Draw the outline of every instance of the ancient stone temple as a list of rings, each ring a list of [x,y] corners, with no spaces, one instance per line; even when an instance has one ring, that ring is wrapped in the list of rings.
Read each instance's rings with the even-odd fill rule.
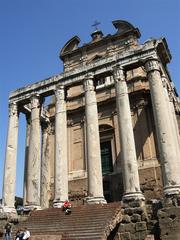
[[[170,204],[178,209],[180,189],[180,140],[178,123],[180,111],[179,99],[166,65],[171,61],[171,55],[165,38],[155,39],[148,39],[145,43],[139,44],[140,30],[126,21],[117,20],[112,22],[116,33],[104,36],[101,30],[96,29],[91,35],[92,39],[88,44],[80,45],[80,38],[76,35],[68,41],[60,51],[60,58],[63,62],[64,71],[60,74],[16,90],[9,95],[9,123],[4,174],[3,197],[3,206],[5,211],[14,211],[14,205],[16,174],[16,155],[18,136],[18,117],[20,112],[25,114],[27,121],[24,178],[24,207],[31,209],[43,209],[51,207],[59,208],[66,199],[70,199],[75,206],[86,204],[104,204],[112,202],[122,201],[122,207],[134,206],[129,203],[140,202],[138,206],[143,207],[149,202],[158,201],[162,199],[164,204]],[[116,239],[136,239],[124,237],[131,236],[126,234]],[[49,104],[45,105],[46,99],[51,96]]]

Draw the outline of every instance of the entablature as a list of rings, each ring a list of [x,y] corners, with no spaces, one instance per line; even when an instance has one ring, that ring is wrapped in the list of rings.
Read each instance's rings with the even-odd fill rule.
[[[121,54],[116,55],[102,59],[84,66],[79,67],[72,71],[64,72],[60,74],[27,86],[19,89],[11,93],[9,98],[9,102],[16,102],[20,104],[26,104],[30,101],[30,97],[34,94],[38,94],[42,97],[53,95],[57,85],[63,85],[66,87],[76,85],[84,80],[85,76],[88,72],[92,72],[96,76],[107,73],[112,76],[113,67],[117,64],[123,67],[125,71],[142,66],[143,66],[145,61],[150,58],[156,58],[160,60],[160,56],[157,54],[157,50],[158,44],[162,44],[163,39],[160,39],[155,42],[154,40],[150,40],[146,42],[142,45],[137,46],[137,48],[133,50],[131,49]]]

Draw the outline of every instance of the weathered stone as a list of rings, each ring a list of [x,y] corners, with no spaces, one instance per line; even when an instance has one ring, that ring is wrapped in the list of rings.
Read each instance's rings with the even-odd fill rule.
[[[136,231],[143,231],[147,230],[147,226],[146,222],[137,222],[135,226],[136,227]]]
[[[123,200],[127,199],[128,200],[133,198],[138,199],[142,199],[144,198],[141,192],[140,187],[138,171],[138,167],[137,163],[135,145],[133,131],[131,116],[131,113],[129,101],[127,85],[125,79],[125,77],[123,69],[118,67],[114,67],[114,75],[116,95],[116,101],[118,116],[119,130],[120,140],[121,138],[122,152],[123,170],[122,172],[124,176],[123,175],[124,183],[123,181],[124,187],[124,192]]]
[[[127,223],[131,222],[131,219],[129,215],[124,215],[122,219],[122,223]]]
[[[129,232],[123,232],[125,233],[120,233],[120,237],[122,237],[119,239],[124,240],[132,240],[131,235]]]
[[[141,220],[141,216],[138,214],[133,214],[131,217],[131,221],[134,222],[140,222]]]

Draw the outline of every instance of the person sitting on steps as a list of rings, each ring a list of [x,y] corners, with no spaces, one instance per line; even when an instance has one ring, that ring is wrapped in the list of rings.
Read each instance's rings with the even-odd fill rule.
[[[63,205],[63,210],[65,213],[66,214],[71,214],[71,207],[72,207],[70,202],[67,200],[66,200]]]

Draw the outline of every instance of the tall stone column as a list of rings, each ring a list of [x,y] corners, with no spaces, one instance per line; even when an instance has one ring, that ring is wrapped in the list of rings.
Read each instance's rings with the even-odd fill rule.
[[[86,199],[88,203],[106,203],[103,193],[102,174],[101,160],[100,147],[99,126],[98,123],[98,114],[97,107],[96,94],[94,90],[93,80],[93,76],[92,74],[88,74],[84,80],[85,102],[86,125],[86,132],[87,154],[87,160],[88,182],[88,196]]]
[[[160,71],[159,63],[157,59],[149,59],[145,64],[146,71],[147,71],[152,101],[155,124],[157,134],[160,153],[160,156],[162,173],[164,189],[164,194],[168,196],[175,195],[180,193],[180,156],[177,156],[177,145],[174,140],[176,139],[173,135],[169,113],[167,106],[167,102],[164,93],[163,85],[161,76]]]
[[[2,203],[5,212],[15,212],[14,204],[15,202],[15,194],[16,184],[15,186],[16,180],[16,162],[17,152],[18,132],[18,109],[17,104],[13,102],[9,104],[9,119],[8,132],[7,141],[6,154],[4,170],[3,192]]]
[[[23,204],[24,206],[27,205],[26,195],[27,191],[27,181],[28,165],[29,149],[30,134],[30,130],[31,124],[29,123],[31,123],[29,114],[27,114],[26,117],[26,135],[25,150],[25,155],[24,170],[24,177],[23,192]]]
[[[56,102],[55,123],[55,192],[54,207],[61,207],[64,201],[68,199],[68,170],[67,149],[67,115],[66,108],[65,93],[64,86],[58,86],[55,93],[56,97]]]
[[[41,195],[40,193],[41,198],[40,199],[42,208],[48,208],[49,206],[50,185],[50,154],[49,156],[50,147],[48,139],[48,130],[49,124],[47,123],[43,123],[42,128],[42,153],[41,170]]]
[[[123,201],[140,200],[145,200],[141,192],[140,187],[138,170],[138,166],[136,154],[132,123],[130,106],[129,101],[127,85],[125,78],[124,72],[122,68],[118,66],[116,66],[113,73],[114,75],[116,95],[116,104],[118,117],[119,129],[121,147],[122,159],[122,169],[124,190]]]
[[[31,122],[30,131],[29,148],[29,152],[27,168],[28,169],[27,176],[27,186],[26,197],[27,205],[26,207],[31,209],[36,208],[36,209],[40,208],[40,179],[41,149],[41,137],[40,116],[40,109],[39,96],[37,95],[33,95],[31,99]]]

